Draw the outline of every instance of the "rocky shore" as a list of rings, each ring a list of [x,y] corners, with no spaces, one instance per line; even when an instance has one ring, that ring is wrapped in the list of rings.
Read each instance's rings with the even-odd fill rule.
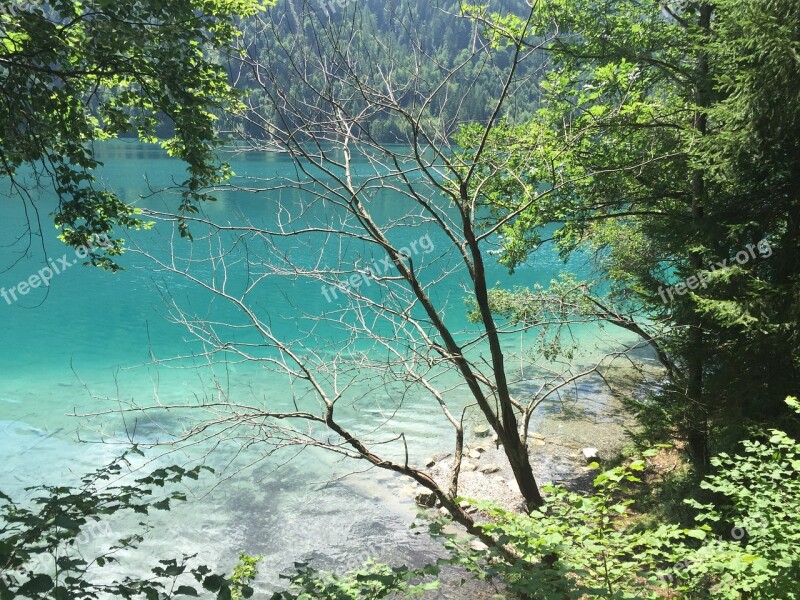
[[[630,418],[615,399],[608,394],[580,401],[580,411],[573,406],[555,405],[543,407],[542,416],[535,424],[536,429],[529,433],[529,453],[535,476],[540,485],[552,482],[561,484],[571,489],[589,491],[596,472],[587,466],[593,455],[601,462],[617,455],[626,443],[626,429],[633,425]],[[524,504],[507,458],[496,438],[484,424],[477,420],[468,426],[459,482],[459,495],[464,498],[490,500],[509,510],[524,510]],[[452,467],[452,454],[441,453],[433,455],[425,460],[426,469],[443,488],[447,489]],[[420,486],[408,486],[406,490],[421,506],[430,507],[430,499]]]

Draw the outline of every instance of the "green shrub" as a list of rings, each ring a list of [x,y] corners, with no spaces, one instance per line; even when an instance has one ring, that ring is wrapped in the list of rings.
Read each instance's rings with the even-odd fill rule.
[[[380,600],[394,594],[400,593],[413,596],[438,587],[438,581],[424,581],[431,576],[438,575],[439,571],[436,566],[428,566],[421,569],[409,569],[405,567],[391,567],[382,564],[368,563],[361,569],[342,575],[317,571],[306,563],[295,563],[296,572],[291,575],[281,575],[283,579],[289,580],[290,586],[288,590],[273,595],[271,600]]]
[[[475,503],[490,514],[492,521],[481,527],[520,556],[514,561],[496,549],[480,551],[452,535],[444,536],[436,525],[433,532],[443,537],[454,553],[454,562],[483,578],[500,578],[511,593],[524,598],[575,598],[594,597],[617,598],[713,598],[800,599],[800,518],[800,444],[782,432],[773,429],[765,439],[744,442],[742,454],[732,457],[723,453],[714,459],[715,473],[706,477],[700,486],[718,496],[715,505],[686,500],[696,512],[697,527],[689,529],[666,523],[644,528],[637,521],[629,488],[640,482],[638,475],[646,468],[641,459],[599,474],[594,481],[595,491],[590,495],[577,494],[556,486],[547,487],[548,506],[529,515],[509,512],[489,503]],[[786,400],[796,411],[800,408],[795,398]],[[645,457],[653,455],[657,450],[646,451]]]
[[[163,491],[156,495],[153,491],[166,489],[187,479],[197,479],[206,467],[188,469],[175,465],[157,469],[127,485],[108,485],[109,481],[120,477],[128,465],[127,454],[82,479],[78,486],[39,486],[27,489],[35,497],[23,506],[0,491],[0,600],[11,600],[19,598],[65,600],[111,598],[158,600],[207,594],[220,600],[229,600],[235,592],[239,598],[250,598],[253,593],[245,578],[237,582],[215,573],[205,565],[194,565],[194,556],[159,560],[149,573],[112,580],[102,570],[121,561],[125,550],[135,550],[144,539],[141,533],[116,534],[108,524],[112,517],[125,512],[146,515],[152,510],[170,510],[172,501],[186,501],[184,493]],[[92,532],[104,532],[101,547],[94,557],[86,557],[80,541],[94,537]],[[142,454],[135,447],[130,453]]]

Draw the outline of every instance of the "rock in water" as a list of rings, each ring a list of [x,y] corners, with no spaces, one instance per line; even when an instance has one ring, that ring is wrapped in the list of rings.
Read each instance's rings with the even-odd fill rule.
[[[485,437],[489,436],[491,430],[488,426],[484,425],[475,425],[473,428],[473,434],[477,437]]]
[[[431,492],[421,492],[415,496],[415,502],[420,506],[426,508],[431,508],[435,506],[436,502],[436,495]]]
[[[582,449],[582,453],[587,462],[593,462],[599,459],[599,451],[595,448],[588,447]]]
[[[429,457],[424,460],[425,467],[430,468],[436,465],[436,461],[433,457]]]

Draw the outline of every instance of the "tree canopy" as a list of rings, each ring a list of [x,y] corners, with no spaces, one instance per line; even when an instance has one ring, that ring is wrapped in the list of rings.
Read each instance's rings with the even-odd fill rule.
[[[157,132],[166,151],[187,163],[187,175],[183,185],[181,211],[193,213],[197,201],[206,198],[202,188],[222,179],[227,172],[214,155],[216,110],[231,106],[237,97],[228,82],[226,69],[214,57],[236,37],[235,17],[255,14],[263,3],[258,0],[147,0],[136,2],[54,0],[46,3],[34,1],[4,3],[0,23],[0,173],[11,178],[13,187],[36,213],[28,185],[19,175],[24,164],[33,169],[36,179],[44,178],[59,197],[54,219],[66,244],[88,246],[94,235],[113,234],[118,227],[141,227],[143,223],[130,200],[96,185],[93,173],[98,164],[92,143],[125,134],[134,134],[144,141],[155,142]],[[115,235],[104,253],[91,252],[92,263],[114,269],[118,267],[113,258],[122,251],[123,240]]]
[[[539,4],[533,33],[554,32],[547,49],[554,63],[543,82],[542,107],[528,124],[495,128],[486,139],[494,153],[483,168],[502,171],[484,191],[485,204],[494,212],[490,223],[501,222],[505,248],[502,259],[512,270],[540,245],[543,225],[556,225],[555,238],[564,254],[591,248],[611,292],[586,305],[597,317],[642,333],[669,357],[670,384],[664,388],[659,407],[686,439],[700,464],[708,461],[709,428],[775,417],[784,410],[782,400],[798,383],[797,335],[798,229],[798,124],[796,95],[800,85],[800,64],[797,59],[800,27],[796,2],[784,0],[757,3],[737,1],[670,3],[621,1],[599,13],[595,3],[567,0]],[[471,8],[498,44],[535,42],[524,38],[520,19]],[[465,149],[480,145],[486,134],[482,127],[463,128],[460,140]]]

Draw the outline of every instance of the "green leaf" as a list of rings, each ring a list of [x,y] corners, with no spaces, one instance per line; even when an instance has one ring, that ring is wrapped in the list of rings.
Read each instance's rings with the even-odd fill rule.
[[[23,596],[34,597],[48,592],[53,589],[54,583],[51,577],[45,574],[37,574],[32,577],[24,584],[19,588],[18,593]]]
[[[181,595],[194,597],[198,597],[198,593],[196,589],[190,586],[182,585],[175,590],[175,594],[180,596]]]
[[[65,514],[59,514],[54,521],[54,525],[61,528],[66,529],[73,532],[79,532],[82,524],[74,520]]]
[[[227,581],[224,576],[214,574],[207,577],[203,580],[203,587],[210,591],[218,591],[222,588],[227,585]]]
[[[706,531],[699,529],[688,529],[683,532],[689,537],[702,540],[706,539],[707,535]]]

